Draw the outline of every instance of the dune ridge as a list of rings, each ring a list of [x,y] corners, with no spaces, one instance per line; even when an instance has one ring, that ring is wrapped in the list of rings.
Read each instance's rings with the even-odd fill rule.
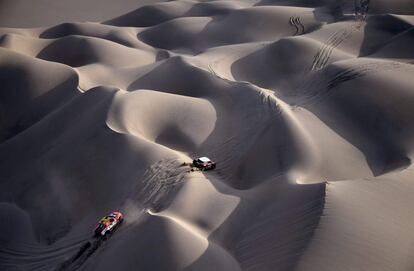
[[[314,270],[358,270],[411,271],[414,265],[411,259],[414,217],[412,210],[414,126],[413,36],[414,13],[409,0],[387,1],[276,0],[216,1],[180,0],[150,4],[100,22],[69,22],[37,28],[0,28],[0,201],[0,270],[7,270]],[[123,211],[126,223],[106,241],[92,239],[92,230],[100,217],[114,210]],[[187,164],[196,156],[207,156],[217,162],[217,170],[205,172],[190,172]]]

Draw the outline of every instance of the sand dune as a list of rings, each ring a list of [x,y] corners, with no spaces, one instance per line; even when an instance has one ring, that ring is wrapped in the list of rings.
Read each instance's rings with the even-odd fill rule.
[[[0,95],[0,270],[9,270],[328,270],[360,270],[409,271],[413,269],[412,253],[414,214],[411,210],[414,142],[413,41],[414,11],[410,0],[386,1],[276,0],[216,1],[180,0],[143,5],[142,1],[127,1],[114,8],[114,3],[73,3],[61,21],[63,4],[41,12],[43,20],[31,15],[24,20],[20,2],[2,4],[11,11],[0,23],[0,80],[3,89]],[[124,212],[125,222],[109,239],[93,239],[93,228],[102,216],[116,210]],[[193,172],[187,164],[199,156],[207,156],[218,163],[215,171]],[[88,13],[72,11],[90,5],[97,9]],[[45,6],[45,0],[31,5],[35,12]]]
[[[64,104],[73,97],[78,95],[77,87],[78,83],[78,78],[75,72],[69,67],[55,63],[47,62],[18,54],[10,50],[5,49],[1,49],[0,54],[2,55],[0,67],[0,76],[3,88],[12,90],[3,92],[1,102],[1,118],[2,122],[0,128],[1,142],[16,135]]]

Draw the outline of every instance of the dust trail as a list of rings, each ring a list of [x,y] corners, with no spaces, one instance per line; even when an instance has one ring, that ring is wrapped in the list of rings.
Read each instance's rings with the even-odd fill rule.
[[[189,169],[183,163],[183,162],[177,159],[163,159],[150,166],[145,172],[141,182],[133,189],[134,191],[131,197],[137,201],[146,209],[151,209],[154,211],[158,211],[166,207],[172,201],[172,196],[181,183],[182,185],[185,175]]]

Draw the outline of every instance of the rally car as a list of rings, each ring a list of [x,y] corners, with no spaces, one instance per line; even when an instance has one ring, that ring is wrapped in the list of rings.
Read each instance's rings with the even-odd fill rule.
[[[212,170],[216,168],[216,163],[210,160],[209,158],[205,157],[199,157],[201,158],[194,159],[192,165],[195,167],[200,169],[204,171],[205,170]]]
[[[123,214],[120,212],[113,212],[108,215],[103,217],[99,222],[96,228],[95,227],[94,233],[95,237],[101,237],[106,236],[114,231],[123,221]]]

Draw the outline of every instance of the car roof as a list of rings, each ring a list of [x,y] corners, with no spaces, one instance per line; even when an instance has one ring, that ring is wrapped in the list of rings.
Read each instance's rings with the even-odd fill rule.
[[[210,162],[211,160],[209,158],[205,157],[201,157],[197,159],[203,162]]]

